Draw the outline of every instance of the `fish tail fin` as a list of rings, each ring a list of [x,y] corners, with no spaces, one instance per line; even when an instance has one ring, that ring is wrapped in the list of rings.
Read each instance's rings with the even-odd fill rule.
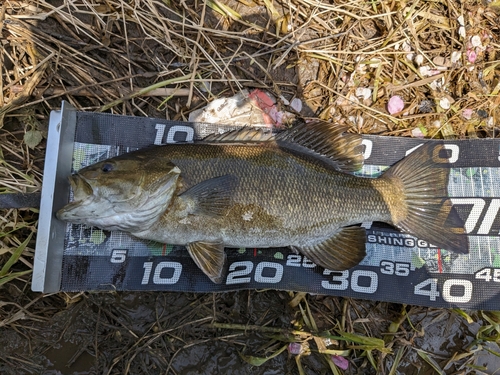
[[[392,201],[390,207],[393,224],[402,231],[412,234],[440,248],[460,253],[468,253],[469,249],[467,236],[465,235],[464,222],[459,216],[448,197],[448,191],[449,169],[435,163],[434,159],[441,163],[448,160],[439,156],[440,151],[445,149],[443,143],[428,142],[414,151],[387,171],[383,176],[383,180],[389,180],[396,190],[399,198]]]

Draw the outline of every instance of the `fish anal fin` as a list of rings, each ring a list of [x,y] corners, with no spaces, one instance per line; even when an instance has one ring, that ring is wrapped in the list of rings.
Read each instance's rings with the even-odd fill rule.
[[[188,252],[198,267],[215,283],[221,283],[223,278],[224,268],[226,261],[226,255],[224,251],[224,244],[217,242],[214,243],[210,242],[197,241],[199,242],[193,242],[186,245]]]
[[[179,197],[192,201],[192,208],[190,213],[195,214],[193,213],[220,216],[231,205],[233,194],[234,196],[234,191],[238,184],[238,178],[233,175],[225,175],[200,182],[183,193]]]
[[[328,239],[314,245],[306,246],[292,246],[293,250],[297,250],[313,262],[318,265],[327,269],[338,271],[350,269],[360,263],[364,258],[366,254],[365,246],[366,238],[365,228],[355,226],[351,227],[343,227]]]

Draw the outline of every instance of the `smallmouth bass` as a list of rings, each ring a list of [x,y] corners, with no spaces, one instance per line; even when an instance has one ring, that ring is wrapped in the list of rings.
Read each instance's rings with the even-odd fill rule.
[[[82,169],[69,178],[75,199],[56,213],[60,220],[112,230],[126,231],[139,238],[185,246],[198,267],[215,283],[222,280],[226,258],[224,247],[289,247],[301,253],[318,265],[333,270],[345,270],[357,265],[365,256],[365,229],[355,225],[369,221],[384,222],[444,249],[464,253],[468,252],[468,242],[463,223],[447,198],[448,169],[435,167],[431,155],[443,148],[442,144],[424,144],[376,179],[353,176],[352,172],[361,169],[363,161],[360,135],[344,133],[345,128],[324,121],[316,121],[289,129],[275,136],[264,131],[248,128],[208,137],[201,142],[150,147],[102,161]]]

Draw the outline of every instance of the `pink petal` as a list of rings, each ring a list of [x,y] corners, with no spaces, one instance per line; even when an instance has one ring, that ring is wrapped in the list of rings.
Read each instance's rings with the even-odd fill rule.
[[[394,114],[400,112],[404,109],[404,103],[401,97],[397,96],[392,96],[394,97],[391,97],[388,103],[387,108],[390,114]]]
[[[349,363],[347,359],[341,356],[336,355],[332,355],[331,358],[335,365],[341,369],[346,370],[348,369],[349,365]]]
[[[411,132],[412,136],[418,138],[424,138],[425,136],[419,128],[414,128]]]
[[[276,107],[273,107],[268,110],[264,110],[264,112],[268,114],[273,121],[275,125],[279,126],[283,125],[282,124],[284,114],[282,111],[278,111]]]
[[[474,63],[476,61],[477,55],[475,51],[471,49],[468,49],[466,52],[467,57],[469,62],[472,63]]]
[[[275,101],[265,92],[258,89],[254,89],[249,95],[249,97],[256,106],[262,110],[262,114],[263,118],[265,124],[270,125],[281,125],[281,121],[278,121],[277,117],[279,116],[278,111],[275,105]]]
[[[302,345],[299,343],[290,343],[288,347],[288,350],[291,354],[296,355],[300,354],[302,350]]]
[[[473,110],[471,109],[464,109],[462,112],[462,116],[466,119],[468,120],[471,119],[471,118],[473,114]]]
[[[258,89],[254,89],[249,95],[249,98],[255,100],[260,108],[263,110],[268,110],[274,106],[275,104],[274,100],[266,93]]]

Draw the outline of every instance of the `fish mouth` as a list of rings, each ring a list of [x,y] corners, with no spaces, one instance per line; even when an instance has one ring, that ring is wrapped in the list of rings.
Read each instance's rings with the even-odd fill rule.
[[[77,174],[68,177],[73,193],[74,201],[81,201],[86,199],[90,196],[93,196],[94,191],[92,187],[85,178]]]
[[[77,174],[68,177],[69,182],[73,192],[73,200],[66,205],[56,213],[57,218],[64,221],[73,220],[78,216],[78,209],[83,206],[91,202],[94,198],[94,191],[92,187],[85,178]]]

